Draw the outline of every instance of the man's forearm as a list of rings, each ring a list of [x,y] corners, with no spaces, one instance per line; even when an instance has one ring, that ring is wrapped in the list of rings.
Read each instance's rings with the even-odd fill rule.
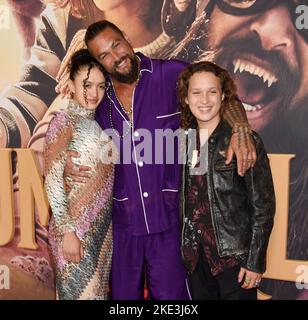
[[[238,173],[242,177],[249,168],[254,166],[256,159],[256,154],[255,149],[254,142],[252,138],[252,131],[249,124],[247,119],[245,110],[240,101],[235,101],[235,103],[225,108],[223,115],[223,119],[228,122],[231,127],[233,132],[228,150],[227,164],[230,162],[234,154],[234,152],[237,159]]]
[[[249,125],[244,107],[240,101],[238,101],[234,104],[230,105],[224,110],[223,117],[225,121],[227,121],[230,126],[237,131],[235,127],[241,126],[245,126],[249,127]]]

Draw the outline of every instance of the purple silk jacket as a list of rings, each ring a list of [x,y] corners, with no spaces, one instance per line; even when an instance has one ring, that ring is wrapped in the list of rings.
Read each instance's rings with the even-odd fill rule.
[[[155,150],[155,129],[167,129],[178,130],[180,123],[180,115],[176,93],[176,82],[179,74],[187,64],[176,60],[154,60],[137,53],[141,61],[140,79],[134,92],[132,105],[133,115],[132,132],[125,136],[127,130],[123,129],[123,120],[128,121],[128,118],[115,95],[110,79],[105,96],[96,111],[96,119],[103,129],[113,128],[126,137],[120,139],[119,147],[121,155],[121,161],[115,167],[115,179],[113,199],[113,224],[115,228],[120,225],[131,228],[132,235],[142,236],[161,232],[179,223],[179,218],[180,168],[180,164],[166,164],[166,155],[162,164],[155,164],[155,158],[158,154]],[[143,143],[142,129],[147,129],[151,134],[152,139],[151,143]],[[152,150],[151,162],[143,158],[144,154],[140,151],[143,147],[148,150],[147,155]],[[171,143],[165,143],[164,148],[159,143],[160,151],[166,153],[166,147],[170,149]],[[123,164],[123,151],[126,151],[126,161],[129,157],[130,164]],[[177,162],[177,154],[178,146],[175,140],[174,148],[175,154],[175,162]]]

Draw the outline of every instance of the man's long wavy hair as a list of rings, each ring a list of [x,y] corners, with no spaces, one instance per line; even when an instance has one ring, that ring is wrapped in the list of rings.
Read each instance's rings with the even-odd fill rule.
[[[195,73],[206,72],[210,72],[220,79],[221,88],[224,95],[220,111],[220,115],[223,116],[225,109],[234,104],[238,104],[237,91],[236,86],[234,82],[227,71],[214,63],[206,61],[195,63],[188,66],[182,71],[178,79],[177,84],[177,92],[179,100],[180,105],[181,119],[181,128],[187,129],[192,123],[195,119],[194,115],[191,112],[188,105],[185,100],[188,95],[189,83],[190,79]]]

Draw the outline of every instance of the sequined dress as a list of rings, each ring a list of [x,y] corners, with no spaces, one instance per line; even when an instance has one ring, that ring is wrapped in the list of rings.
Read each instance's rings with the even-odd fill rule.
[[[76,105],[75,101],[70,101],[67,112],[58,112],[50,123],[46,136],[44,152],[44,163],[45,187],[52,211],[52,215],[49,226],[49,241],[55,265],[57,296],[60,300],[95,299],[108,299],[108,292],[112,253],[112,223],[111,219],[112,193],[114,178],[114,164],[118,156],[115,146],[108,138],[94,119],[95,112]],[[66,192],[64,180],[63,174],[67,156],[67,150],[74,150],[80,154],[80,158],[73,158],[74,163],[91,167],[91,177],[84,183],[74,183],[70,192]],[[84,258],[78,263],[69,262],[64,259],[62,252],[62,245],[63,233],[74,230],[80,240],[84,249]]]

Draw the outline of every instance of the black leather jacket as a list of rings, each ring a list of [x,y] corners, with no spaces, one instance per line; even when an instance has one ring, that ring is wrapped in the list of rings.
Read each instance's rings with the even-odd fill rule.
[[[253,272],[263,273],[266,268],[266,253],[269,239],[273,224],[275,209],[275,198],[272,177],[267,154],[261,139],[257,134],[253,133],[257,154],[256,165],[247,171],[244,177],[238,176],[236,160],[234,157],[230,165],[225,164],[225,154],[233,131],[226,122],[221,121],[210,137],[208,143],[208,166],[207,179],[210,208],[218,252],[220,257],[237,256],[242,262],[242,266]],[[186,179],[188,179],[189,172],[187,166],[183,166],[182,177],[181,200],[180,204],[182,227],[182,245],[192,244],[195,231],[192,227],[191,218],[185,212]],[[187,151],[189,155],[189,146]]]

